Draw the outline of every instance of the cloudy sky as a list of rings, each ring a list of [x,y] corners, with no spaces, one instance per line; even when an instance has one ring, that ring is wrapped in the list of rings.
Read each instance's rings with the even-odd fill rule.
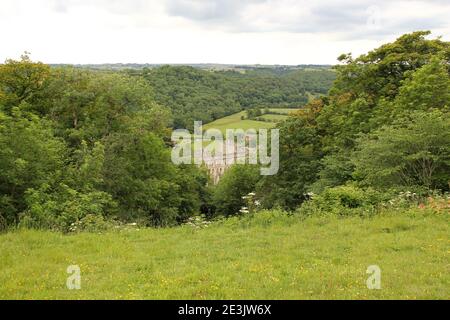
[[[358,55],[394,39],[403,33],[419,30],[431,30],[434,36],[442,36],[446,40],[450,40],[450,0],[393,1],[383,0],[319,0],[315,1],[293,0],[88,0],[0,0],[0,61],[10,58],[18,58],[23,51],[30,51],[33,59],[49,63],[115,63],[119,62],[158,63],[302,64],[334,64],[339,54],[349,52]]]

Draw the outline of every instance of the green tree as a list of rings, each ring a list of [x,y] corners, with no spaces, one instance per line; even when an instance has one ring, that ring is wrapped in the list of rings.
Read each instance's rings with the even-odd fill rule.
[[[49,83],[47,94],[48,100],[41,103],[50,105],[51,112],[49,116],[58,124],[58,132],[74,147],[78,147],[83,140],[92,143],[112,133],[129,129],[131,121],[134,127],[140,127],[146,130],[150,130],[161,137],[167,134],[166,128],[169,124],[170,113],[165,109],[157,105],[154,100],[152,90],[144,80],[118,74],[106,74],[70,68],[63,68],[55,70]]]
[[[163,141],[151,132],[145,132],[139,135],[131,133],[117,133],[109,136],[105,141],[105,190],[113,196],[118,202],[122,219],[126,220],[137,219],[150,225],[164,225],[173,224],[176,220],[180,203],[180,189],[176,182],[176,169],[171,162],[169,150],[165,148]]]
[[[9,225],[17,223],[19,219],[19,213],[26,209],[25,194],[28,189],[38,187],[52,179],[57,173],[63,170],[67,152],[64,142],[54,136],[51,123],[29,113],[25,113],[16,108],[11,108],[11,116],[0,117],[0,213]]]
[[[449,62],[450,43],[437,39],[429,40],[424,38],[431,33],[426,30],[403,35],[393,42],[384,45],[366,54],[354,59],[349,54],[339,57],[345,63],[336,67],[338,77],[329,93],[328,102],[318,117],[317,121],[320,128],[324,133],[324,145],[325,151],[330,152],[337,148],[343,148],[352,149],[357,135],[361,132],[367,133],[385,123],[394,111],[391,103],[398,95],[401,87],[408,84],[411,73],[419,69],[438,56],[445,57]],[[422,73],[427,73],[431,78],[436,77],[429,72],[433,72],[438,68],[435,63],[433,67],[426,67]],[[411,95],[413,88],[404,90],[400,96]],[[429,80],[419,74],[420,80]],[[423,93],[427,85],[423,84],[421,89]],[[435,87],[436,81],[434,81],[430,86]],[[380,111],[380,103],[385,106]],[[411,93],[406,94],[406,90]]]
[[[278,206],[287,209],[294,209],[306,199],[306,193],[310,191],[310,187],[317,179],[321,164],[320,160],[323,155],[320,140],[321,136],[315,119],[323,106],[323,102],[319,100],[310,104],[303,109],[289,117],[290,118],[279,125],[280,133],[280,165],[278,173],[273,176],[268,176],[263,179],[259,185],[257,190],[264,206],[269,207]]]
[[[354,176],[364,184],[384,188],[394,186],[417,186],[432,189],[449,190],[450,172],[450,113],[436,110],[431,112],[424,112],[418,111],[405,118],[399,120],[392,125],[383,127],[370,134],[358,139],[358,145],[353,158],[355,169]]]
[[[49,66],[31,61],[27,53],[21,56],[21,61],[11,60],[6,60],[5,64],[0,64],[0,105],[6,113],[10,115],[13,107],[17,107],[21,105],[23,109],[43,114],[48,110],[43,110],[42,106],[33,102],[39,99],[40,94],[44,89],[50,74],[50,70]]]
[[[254,190],[259,179],[259,172],[258,167],[251,165],[234,165],[226,171],[215,188],[213,196],[213,203],[216,209],[216,214],[228,216],[238,213],[240,209],[246,205],[246,201],[242,198]]]
[[[398,95],[394,101],[395,108],[402,111],[415,110],[421,110],[426,111],[432,108],[442,109],[445,107],[450,107],[450,76],[444,61],[438,57],[434,57],[430,62],[411,74],[409,77],[404,80],[400,89]]]
[[[27,227],[52,229],[65,232],[74,231],[87,224],[93,231],[105,224],[107,219],[115,218],[117,205],[111,195],[101,190],[104,181],[103,177],[104,157],[104,147],[99,141],[90,149],[84,140],[80,149],[75,151],[73,156],[65,166],[63,172],[58,172],[39,186],[29,188],[25,194],[25,202],[27,207],[21,215],[20,224]]]
[[[176,181],[180,191],[178,195],[180,199],[178,210],[177,222],[182,222],[193,215],[201,212],[207,215],[210,215],[211,198],[211,192],[207,185],[209,181],[207,172],[201,168],[193,165],[181,165],[177,168],[176,177]]]

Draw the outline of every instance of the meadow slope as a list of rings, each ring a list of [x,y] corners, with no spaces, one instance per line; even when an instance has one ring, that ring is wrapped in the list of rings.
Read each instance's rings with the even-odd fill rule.
[[[134,229],[108,232],[104,234],[83,233],[70,235],[41,231],[14,231],[0,236],[0,299],[314,299],[394,299],[449,299],[449,222],[447,214],[435,215],[391,214],[362,219],[355,217],[341,219],[330,217],[299,219],[265,212],[253,219],[235,219],[214,223],[208,227],[198,229],[188,226],[164,229]],[[366,270],[369,265],[378,265],[382,272],[382,290],[368,290],[366,286]],[[68,290],[66,286],[67,270],[68,265],[79,265],[81,269],[81,290]]]

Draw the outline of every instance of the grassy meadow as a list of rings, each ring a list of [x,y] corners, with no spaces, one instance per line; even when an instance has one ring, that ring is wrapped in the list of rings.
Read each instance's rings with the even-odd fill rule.
[[[227,129],[244,129],[242,130],[253,129],[258,130],[263,128],[269,129],[274,127],[276,123],[258,121],[254,120],[242,120],[241,117],[246,115],[246,111],[242,111],[229,116],[218,119],[203,126],[203,130],[213,129],[217,129],[225,133]]]
[[[283,121],[287,119],[288,119],[288,115],[274,114],[265,114],[259,117],[267,120],[279,122],[279,121]]]
[[[185,225],[180,227],[163,229],[122,229],[101,234],[85,233],[70,235],[44,231],[20,230],[0,235],[0,299],[395,299],[449,299],[449,225],[448,214],[427,215],[415,212],[392,212],[369,218],[350,217],[346,218],[318,217],[303,219],[274,212],[260,212],[253,218],[234,218],[213,223],[204,229]],[[369,290],[366,286],[366,270],[369,265],[378,265],[381,269],[381,290]],[[81,267],[81,290],[66,289],[67,268],[70,264]]]
[[[258,130],[262,128],[269,129],[275,127],[277,121],[282,121],[287,119],[289,113],[294,112],[299,109],[285,108],[270,108],[268,112],[273,112],[278,114],[265,114],[259,117],[266,119],[271,120],[276,122],[268,122],[253,120],[248,119],[242,120],[242,117],[247,115],[246,111],[243,111],[218,119],[203,126],[203,130],[212,129],[216,129],[221,130],[224,134],[227,129],[244,129],[242,130],[253,129]],[[262,111],[265,109],[261,109]]]
[[[287,115],[296,111],[300,109],[297,108],[269,108],[269,112],[273,112],[279,114],[285,114]]]

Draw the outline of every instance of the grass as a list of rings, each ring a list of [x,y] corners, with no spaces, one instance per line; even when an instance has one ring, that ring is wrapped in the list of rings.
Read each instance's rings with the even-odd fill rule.
[[[295,217],[277,217],[270,213],[258,213],[253,220],[232,219],[221,223],[215,223],[204,229],[197,229],[187,226],[164,229],[123,230],[99,234],[84,233],[69,235],[40,231],[15,231],[0,236],[0,299],[313,299],[449,299],[449,215],[428,215],[396,214],[382,215],[371,218],[309,218],[302,221]],[[66,285],[66,270],[69,265],[80,265],[82,279],[81,290],[67,290]],[[366,286],[366,270],[369,265],[378,265],[382,270],[381,290],[369,290]]]
[[[273,121],[283,121],[287,119],[288,117],[288,115],[274,114],[264,114],[266,115],[262,115],[261,118]]]
[[[269,108],[270,113],[271,112],[280,113],[288,115],[288,114],[296,111],[300,109],[298,108]]]
[[[269,129],[275,127],[276,123],[274,122],[268,122],[253,120],[242,120],[242,117],[247,115],[246,111],[243,111],[221,118],[209,123],[204,125],[203,128],[205,130],[214,128],[219,130],[223,133],[225,133],[227,129],[241,129],[245,130],[252,129],[258,130],[262,128]],[[260,116],[266,119],[281,121],[286,120],[289,113],[293,112],[299,109],[285,108],[270,108],[268,111],[278,113],[280,114],[268,114]],[[263,111],[265,110],[261,109]]]
[[[241,117],[246,115],[246,111],[243,111],[238,113],[218,119],[203,126],[204,131],[205,130],[214,128],[219,130],[225,133],[227,129],[241,129],[245,130],[252,129],[258,130],[262,128],[270,129],[274,127],[275,123],[266,122],[251,120],[242,120]]]

